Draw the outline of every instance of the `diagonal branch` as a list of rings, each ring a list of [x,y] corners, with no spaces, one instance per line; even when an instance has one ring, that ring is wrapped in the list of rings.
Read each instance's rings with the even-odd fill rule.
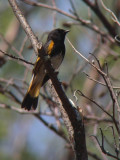
[[[19,57],[16,57],[3,51],[0,49],[0,52],[9,57],[16,60],[21,61],[27,64],[34,65],[33,63],[25,60]]]

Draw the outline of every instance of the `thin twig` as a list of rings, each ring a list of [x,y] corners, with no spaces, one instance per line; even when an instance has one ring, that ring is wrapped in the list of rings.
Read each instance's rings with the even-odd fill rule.
[[[77,54],[81,57],[88,63],[97,70],[97,71],[105,76],[106,76],[106,73],[105,73],[97,67],[92,63],[84,56],[83,57],[82,53],[79,52],[73,45],[67,37],[67,41],[68,41],[70,45]]]
[[[91,77],[91,76],[84,72],[88,79],[93,81],[104,86],[106,86],[106,84],[95,79]],[[114,86],[113,85],[113,89],[120,89],[120,87]]]
[[[16,57],[3,51],[0,49],[0,52],[9,57],[16,60],[21,61],[27,64],[34,65],[33,63],[25,60],[19,57]]]
[[[110,114],[102,107],[95,101],[92,99],[88,97],[79,90],[76,90],[77,93],[81,96],[88,99],[89,100],[95,104],[97,105],[95,106],[97,106],[105,113],[110,117],[112,118],[112,115]]]

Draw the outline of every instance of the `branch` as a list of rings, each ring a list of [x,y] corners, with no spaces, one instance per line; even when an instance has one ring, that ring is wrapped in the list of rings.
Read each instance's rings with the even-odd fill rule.
[[[88,79],[93,81],[101,85],[106,86],[106,84],[95,79],[91,77],[91,76],[84,72]],[[113,86],[113,89],[120,89],[119,85],[118,87],[116,87],[118,86]]]
[[[0,52],[9,57],[16,60],[21,61],[27,64],[34,65],[32,62],[29,62],[19,57],[16,57],[3,51],[0,49]]]
[[[64,15],[75,20],[77,20],[77,17],[67,13],[68,12],[65,12],[54,6],[48,5],[42,3],[29,0],[20,0],[27,4],[33,6],[41,7],[46,8],[51,10],[56,11],[59,13]],[[85,23],[86,23],[86,22],[85,21]]]
[[[96,116],[91,116],[87,115],[89,116],[84,116],[84,120],[91,121],[95,121],[97,123],[103,123],[101,122],[106,123],[104,122],[109,123],[114,123],[113,120],[105,118],[100,118]],[[118,121],[117,122],[118,124]]]
[[[76,90],[77,93],[81,96],[85,98],[86,98],[92,102],[97,106],[105,113],[111,118],[112,118],[111,114],[110,114],[102,107],[95,101],[92,99],[88,97],[79,90]]]

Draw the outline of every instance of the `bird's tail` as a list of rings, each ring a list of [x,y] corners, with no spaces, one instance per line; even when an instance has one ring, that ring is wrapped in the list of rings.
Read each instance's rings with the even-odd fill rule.
[[[41,86],[41,82],[42,83],[38,78],[39,77],[34,77],[34,75],[31,81],[27,92],[23,100],[21,107],[24,108],[29,111],[29,110],[34,109],[34,111],[37,107],[38,102],[38,98]]]
[[[32,97],[29,93],[29,91],[25,96],[22,103],[21,107],[24,108],[26,109],[24,110],[29,110],[27,111],[31,110],[32,107],[34,110],[37,108],[38,101],[38,97]]]

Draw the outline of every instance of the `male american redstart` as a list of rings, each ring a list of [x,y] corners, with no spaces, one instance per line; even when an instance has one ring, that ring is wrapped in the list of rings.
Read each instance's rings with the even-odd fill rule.
[[[40,88],[49,80],[49,76],[48,75],[45,71],[45,67],[43,62],[40,58],[39,55],[34,66],[32,79],[31,80],[29,87],[25,96],[22,103],[21,107],[26,109],[27,110],[35,109],[37,108],[39,92],[40,92]],[[70,32],[67,30],[60,29],[56,29],[52,31],[48,34],[48,35],[47,41],[46,42],[43,47],[44,47],[45,53],[46,54],[48,54],[50,56],[51,64],[54,69],[57,69],[59,67],[63,60],[65,53],[65,47],[64,42],[66,33]]]

